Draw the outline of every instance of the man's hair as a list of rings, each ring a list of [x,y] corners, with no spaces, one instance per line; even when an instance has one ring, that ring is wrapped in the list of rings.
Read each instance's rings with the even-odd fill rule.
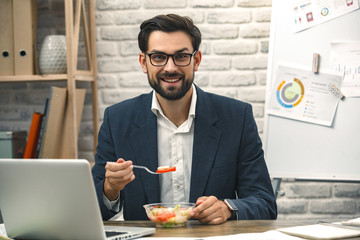
[[[138,35],[138,43],[139,47],[142,52],[146,52],[148,49],[148,41],[150,34],[154,31],[160,31],[169,33],[174,32],[182,31],[189,35],[191,39],[192,44],[194,51],[198,50],[201,42],[201,33],[199,29],[194,25],[192,19],[188,17],[185,17],[174,14],[169,14],[165,15],[159,15],[147,20],[142,23],[140,27],[140,31]]]

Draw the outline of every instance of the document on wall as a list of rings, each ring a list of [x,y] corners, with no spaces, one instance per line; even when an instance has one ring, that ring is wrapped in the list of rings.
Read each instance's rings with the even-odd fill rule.
[[[340,98],[337,94],[336,90],[340,87],[342,76],[340,75],[327,73],[323,71],[319,74],[315,74],[311,71],[305,70],[301,68],[289,67],[283,65],[279,65],[271,89],[268,105],[268,113],[273,115],[316,124],[331,126],[337,107]]]
[[[343,82],[341,88],[341,92],[347,97],[360,97],[360,42],[358,41],[356,42],[331,42],[331,48],[330,59],[331,69],[336,71],[344,76]]]
[[[317,25],[333,19],[346,14],[359,8],[359,4],[358,0],[293,0],[293,13],[294,31],[298,32]]]

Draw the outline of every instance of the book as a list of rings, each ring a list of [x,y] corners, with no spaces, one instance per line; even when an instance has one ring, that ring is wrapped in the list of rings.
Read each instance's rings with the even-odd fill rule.
[[[39,136],[39,140],[37,144],[37,147],[36,154],[35,158],[39,158],[40,154],[40,151],[42,143],[43,135],[45,128],[48,113],[49,103],[49,98],[46,98],[45,102],[45,106],[43,116],[40,132]]]
[[[39,139],[41,126],[42,124],[43,114],[38,112],[34,112],[33,115],[31,125],[29,131],[28,137],[24,153],[24,158],[36,158],[37,147]]]

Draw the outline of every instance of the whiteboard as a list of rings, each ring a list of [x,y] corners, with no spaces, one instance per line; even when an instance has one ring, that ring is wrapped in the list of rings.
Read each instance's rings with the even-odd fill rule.
[[[330,127],[284,118],[268,114],[265,109],[264,136],[264,144],[265,158],[272,178],[289,178],[302,179],[360,181],[360,98],[346,98],[340,101],[331,127]],[[275,77],[276,69],[279,64],[294,64],[303,66],[310,71],[312,70],[312,59],[313,53],[320,53],[320,71],[330,70],[330,42],[337,41],[360,41],[360,10],[356,10],[350,13],[298,33],[294,33],[292,28],[293,18],[290,4],[294,1],[284,0],[273,0],[271,29],[269,51],[269,62],[268,66],[266,99],[268,100]]]

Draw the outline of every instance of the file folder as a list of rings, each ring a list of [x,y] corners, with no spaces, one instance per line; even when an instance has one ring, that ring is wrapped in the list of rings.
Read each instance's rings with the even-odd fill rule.
[[[33,43],[36,32],[36,22],[34,22],[35,18],[33,15],[36,8],[36,0],[13,0],[13,25],[14,47],[14,75],[34,75],[34,60],[35,46],[36,42]]]
[[[14,63],[13,42],[13,21],[12,0],[0,0],[0,75],[14,75]]]

